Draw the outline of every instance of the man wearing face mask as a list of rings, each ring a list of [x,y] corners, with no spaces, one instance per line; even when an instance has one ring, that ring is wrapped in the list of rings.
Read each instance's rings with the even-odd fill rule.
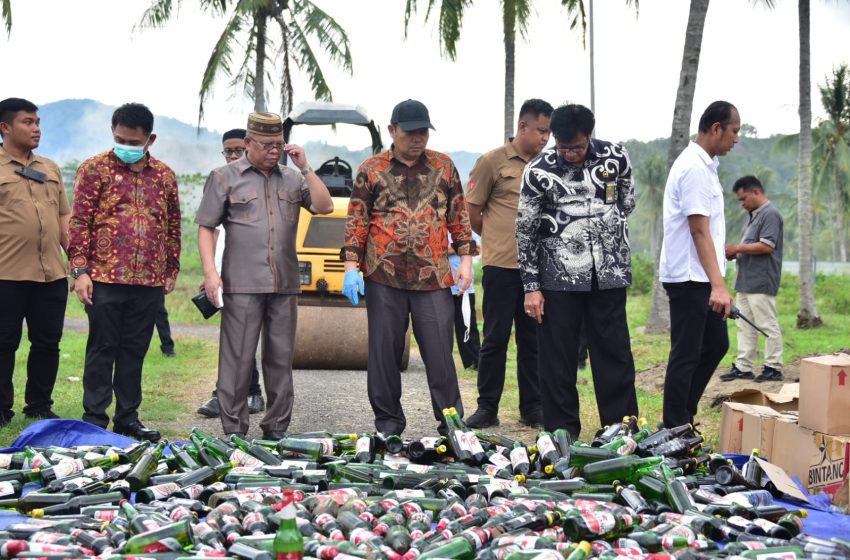
[[[83,382],[84,421],[106,428],[110,421],[106,411],[115,393],[116,403],[112,431],[141,440],[158,441],[160,432],[145,427],[139,419],[138,410],[142,400],[141,376],[144,359],[152,337],[155,318],[162,295],[174,289],[178,273],[181,242],[181,220],[176,176],[172,169],[147,153],[157,136],[153,134],[154,116],[146,106],[129,102],[116,109],[112,117],[113,149],[90,158],[82,163],[76,175],[70,233],[69,256],[74,293],[87,308],[89,327]]]

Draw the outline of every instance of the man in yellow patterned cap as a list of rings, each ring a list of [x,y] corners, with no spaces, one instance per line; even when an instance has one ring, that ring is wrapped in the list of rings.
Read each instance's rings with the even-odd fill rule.
[[[245,436],[249,425],[248,396],[252,362],[262,329],[263,335],[262,364],[267,403],[266,413],[260,424],[264,439],[281,439],[289,425],[293,402],[292,366],[298,295],[300,288],[295,243],[300,207],[325,215],[333,210],[333,203],[325,185],[308,164],[303,147],[283,143],[281,117],[271,113],[251,113],[248,118],[245,155],[237,161],[211,171],[195,221],[199,224],[198,244],[205,275],[204,285],[208,298],[222,309],[217,390],[224,433]],[[221,223],[227,234],[220,275],[214,266],[214,230]],[[298,170],[279,164],[284,151]]]

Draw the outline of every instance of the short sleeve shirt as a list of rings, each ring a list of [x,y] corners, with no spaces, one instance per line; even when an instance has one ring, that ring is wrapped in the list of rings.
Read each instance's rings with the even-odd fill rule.
[[[201,226],[212,228],[222,225],[226,233],[221,272],[224,293],[265,293],[296,294],[300,292],[296,247],[295,243],[300,208],[310,209],[311,203],[310,193],[305,179],[299,172],[281,165],[273,169],[267,177],[250,163],[246,155],[237,161],[213,170],[206,181],[204,192],[195,220]]]
[[[690,230],[688,217],[694,215],[708,216],[710,232],[720,273],[725,275],[725,224],[723,191],[717,172],[719,158],[710,156],[701,146],[691,141],[673,164],[666,183],[663,204],[663,226],[664,232],[659,269],[659,279],[663,282],[675,283],[691,281],[709,283],[709,278],[700,261]]]
[[[66,268],[61,246],[63,234],[60,217],[71,213],[70,206],[58,166],[50,160],[33,153],[26,162],[13,158],[0,144],[0,280],[48,282],[66,277]],[[44,174],[46,178],[43,184],[15,173],[26,165]]]
[[[509,140],[506,144],[481,156],[470,173],[466,197],[467,202],[482,207],[482,238],[481,253],[483,265],[511,269],[518,269],[515,227],[523,172],[526,162],[516,151]]]
[[[782,215],[775,206],[768,202],[751,213],[749,222],[744,228],[741,244],[747,244],[761,242],[773,248],[772,253],[761,255],[752,255],[740,253],[736,256],[737,273],[735,284],[735,290],[739,292],[765,294],[775,296],[778,292],[781,275],[781,270],[783,250],[783,231],[784,227]]]

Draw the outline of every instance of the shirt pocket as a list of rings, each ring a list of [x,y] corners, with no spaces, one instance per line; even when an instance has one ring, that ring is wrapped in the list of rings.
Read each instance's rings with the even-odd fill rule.
[[[12,174],[10,175],[0,175],[0,206],[9,207],[24,201],[30,196],[27,188],[25,179],[17,175]]]
[[[245,190],[235,194],[228,195],[229,216],[229,220],[234,223],[250,223],[256,221],[259,215],[259,203],[257,190]]]
[[[278,191],[278,198],[280,214],[286,222],[292,222],[297,221],[302,199],[300,191]]]
[[[65,196],[65,193],[61,186],[61,183],[59,175],[52,171],[47,173],[47,179],[43,185],[44,187],[43,192],[47,203],[58,210],[59,205],[59,196]]]

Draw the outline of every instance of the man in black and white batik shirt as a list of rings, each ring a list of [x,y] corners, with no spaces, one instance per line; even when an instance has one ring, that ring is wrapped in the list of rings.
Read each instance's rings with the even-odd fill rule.
[[[579,338],[582,322],[586,324],[591,366],[601,424],[608,425],[622,421],[623,416],[638,414],[634,384],[635,372],[626,315],[626,291],[632,276],[627,217],[636,207],[631,166],[626,149],[620,145],[592,138],[596,118],[589,109],[580,105],[564,105],[553,111],[550,124],[556,147],[545,150],[528,164],[524,171],[516,226],[519,265],[525,292],[525,311],[538,322],[539,374],[545,430],[565,428],[577,439],[581,430],[576,382]]]

